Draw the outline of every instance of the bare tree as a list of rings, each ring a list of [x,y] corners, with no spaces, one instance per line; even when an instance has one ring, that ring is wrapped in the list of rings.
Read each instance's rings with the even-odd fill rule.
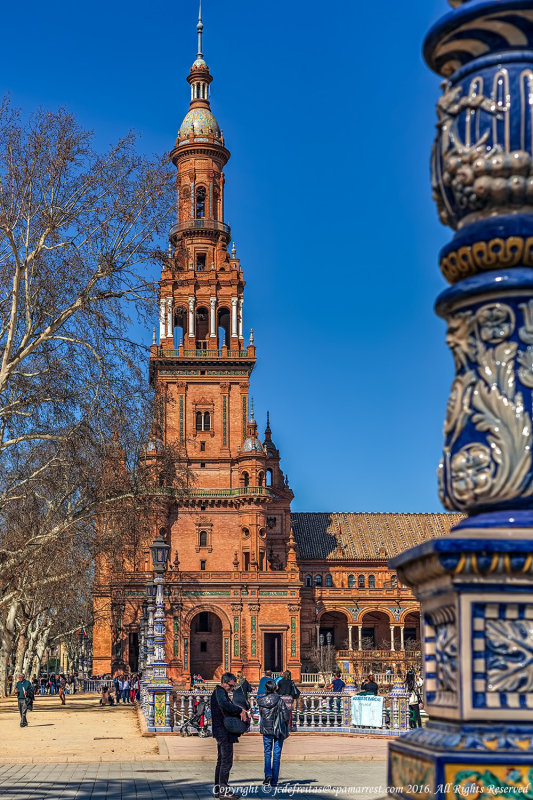
[[[136,154],[132,135],[124,138],[102,155],[94,152],[91,134],[81,129],[68,112],[39,112],[27,122],[5,102],[0,107],[0,413],[0,697],[5,690],[6,669],[14,651],[27,664],[46,646],[45,624],[53,617],[48,634],[57,636],[62,583],[75,586],[89,570],[96,555],[110,545],[106,531],[119,529],[111,520],[121,518],[123,535],[131,535],[155,485],[180,485],[179,476],[165,474],[160,458],[156,465],[157,481],[138,456],[145,435],[144,422],[153,416],[152,396],[145,383],[143,368],[148,348],[135,346],[130,335],[131,323],[154,317],[153,262],[163,258],[156,245],[167,226],[173,203],[173,180],[167,159],[150,161]],[[120,468],[105,469],[116,446],[113,430],[121,440],[123,457]],[[106,520],[96,536],[95,519]],[[63,602],[75,605],[73,596],[63,596]]]

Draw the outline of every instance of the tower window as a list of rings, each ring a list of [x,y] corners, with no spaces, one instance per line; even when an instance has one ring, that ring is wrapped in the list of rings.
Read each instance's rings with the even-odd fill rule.
[[[332,587],[333,585],[332,576],[328,574],[325,579],[325,586],[328,587]]]
[[[196,194],[196,219],[205,218],[205,211],[206,191],[204,187],[198,187]],[[205,262],[205,256],[204,258],[204,264]]]
[[[211,417],[209,412],[201,412],[199,410],[196,414],[196,431],[211,431]],[[200,449],[205,449],[204,447]]]
[[[312,576],[309,574],[305,576],[305,586],[307,587],[311,587],[312,585]]]
[[[355,582],[355,576],[352,574],[348,576],[348,587],[351,588],[355,588],[356,583]]]
[[[205,560],[201,560],[200,563],[200,569],[201,571],[205,571],[206,569],[206,562]]]
[[[359,575],[358,578],[358,588],[365,588],[365,576],[363,575]]]
[[[272,471],[271,469],[267,469],[266,472],[266,486],[268,487],[272,486]]]
[[[373,575],[369,575],[368,582],[368,588],[373,589],[375,588],[375,576]]]
[[[249,485],[249,475],[247,472],[243,472],[242,475],[243,486],[246,487],[250,486]]]
[[[205,271],[206,263],[206,254],[204,253],[197,253],[196,256],[196,270],[199,271]]]
[[[207,642],[205,641],[201,641],[200,644],[200,652],[207,652]]]
[[[322,586],[322,575],[318,574],[316,575],[315,576],[315,586],[320,587]]]
[[[207,532],[203,530],[201,530],[199,536],[199,543],[200,547],[207,547]]]
[[[205,451],[205,441],[201,441],[200,444],[200,449],[201,451]]]

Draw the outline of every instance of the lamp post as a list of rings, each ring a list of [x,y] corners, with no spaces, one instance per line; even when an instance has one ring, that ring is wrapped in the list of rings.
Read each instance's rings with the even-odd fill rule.
[[[153,634],[151,638],[151,644],[153,648],[153,656],[150,666],[150,676],[148,688],[149,696],[148,723],[148,732],[171,732],[170,719],[170,698],[171,688],[167,676],[167,664],[165,660],[165,633],[164,588],[164,574],[166,569],[170,548],[160,533],[150,547],[155,578],[153,582],[155,586],[155,614],[153,624]]]

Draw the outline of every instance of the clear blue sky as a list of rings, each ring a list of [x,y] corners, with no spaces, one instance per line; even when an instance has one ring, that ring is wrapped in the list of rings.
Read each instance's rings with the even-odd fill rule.
[[[233,155],[226,170],[226,213],[246,276],[245,328],[254,328],[259,360],[251,385],[261,431],[269,407],[274,438],[295,494],[294,511],[439,511],[435,472],[440,455],[442,422],[452,375],[452,360],[444,344],[444,323],[433,314],[433,301],[445,285],[437,264],[437,251],[452,235],[439,224],[431,196],[428,165],[440,82],[422,62],[421,47],[426,30],[449,8],[446,0],[417,2],[341,0],[330,4],[313,0],[204,0],[204,53],[213,75],[212,106]],[[4,34],[0,57],[0,90],[25,110],[67,106],[104,146],[132,128],[141,134],[140,147],[148,153],[170,150],[188,105],[189,89],[185,79],[196,52],[197,0],[151,3],[94,0],[90,5],[29,0],[22,5],[6,4],[2,16]]]

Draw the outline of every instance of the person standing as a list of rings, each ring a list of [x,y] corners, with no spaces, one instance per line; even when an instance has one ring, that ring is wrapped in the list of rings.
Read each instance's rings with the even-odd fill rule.
[[[330,690],[336,693],[342,693],[346,685],[344,681],[342,680],[340,671],[336,671],[334,680],[327,686],[326,685],[326,690]],[[336,699],[336,709],[337,713],[340,713],[341,699],[340,697]],[[330,711],[333,707],[333,701],[330,701]]]
[[[409,698],[410,720],[410,727],[422,727],[422,724],[420,710],[422,681],[420,677],[416,679],[415,674],[413,670],[408,670],[406,674],[406,687],[410,694]]]
[[[32,687],[30,681],[26,680],[24,674],[20,674],[19,679],[15,686],[15,690],[17,693],[18,705],[20,716],[20,727],[24,727],[28,725],[26,717],[28,706],[28,702],[32,693]]]
[[[215,797],[221,797],[237,799],[240,795],[230,790],[228,784],[230,772],[233,764],[233,744],[238,741],[239,735],[231,732],[227,729],[224,721],[226,717],[241,719],[244,724],[248,721],[248,715],[246,711],[229,700],[228,692],[233,690],[236,685],[236,678],[234,674],[227,672],[222,675],[220,684],[216,687],[211,696],[210,706],[211,710],[213,736],[217,742],[217,761],[215,771],[215,783],[213,793]]]
[[[292,679],[290,670],[283,671],[282,679],[277,684],[277,691],[284,702],[289,712],[289,726],[292,731],[293,725],[293,711],[292,711],[294,702],[300,696],[300,692]]]
[[[265,694],[265,686],[268,680],[272,680],[272,674],[271,670],[266,670],[264,676],[260,680],[257,692],[257,696]]]
[[[130,683],[128,675],[125,675],[123,680],[122,687],[123,704],[130,703]]]
[[[65,705],[65,695],[66,683],[66,679],[64,674],[61,674],[59,680],[59,695],[61,702],[62,705]]]
[[[265,685],[265,694],[257,697],[257,702],[260,714],[260,731],[263,735],[264,753],[264,766],[265,774],[263,785],[275,787],[278,783],[281,755],[284,741],[289,735],[288,725],[290,716],[288,708],[282,698],[276,691],[276,684],[274,680],[268,680]]]
[[[366,680],[363,680],[361,687],[361,691],[369,694],[378,695],[378,687],[377,683],[373,680],[373,674],[369,674]]]

